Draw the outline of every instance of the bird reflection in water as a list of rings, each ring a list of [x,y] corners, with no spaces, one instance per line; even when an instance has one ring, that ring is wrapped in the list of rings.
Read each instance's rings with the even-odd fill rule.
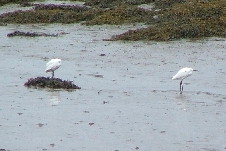
[[[59,104],[61,102],[60,91],[52,90],[54,91],[48,91],[49,97],[49,99],[50,105],[54,106]]]

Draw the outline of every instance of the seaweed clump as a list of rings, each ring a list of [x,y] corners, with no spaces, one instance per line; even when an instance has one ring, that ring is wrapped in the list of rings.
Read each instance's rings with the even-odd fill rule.
[[[74,82],[70,81],[64,80],[58,78],[42,77],[39,77],[35,78],[30,78],[24,85],[27,87],[44,88],[61,89],[81,89],[80,87],[72,83]]]
[[[68,24],[71,23],[82,22],[86,25],[93,25],[112,24],[110,25],[128,24],[138,22],[146,22],[150,20],[150,16],[152,16],[152,12],[146,10],[138,7],[124,4],[114,7],[107,9],[96,7],[91,8],[90,6],[82,5],[84,6],[72,5],[61,5],[49,4],[47,5],[41,4],[34,6],[34,9],[22,11],[21,10],[7,13],[0,15],[0,23],[14,23],[19,24],[42,23],[64,23]]]
[[[9,37],[21,36],[30,37],[44,36],[47,37],[48,36],[52,37],[56,37],[59,35],[57,34],[48,34],[44,33],[30,32],[15,31],[6,35]]]
[[[110,8],[117,7],[123,5],[138,5],[147,3],[151,3],[155,1],[156,0],[85,0],[85,5],[91,6],[93,7],[106,8]]]
[[[98,16],[94,16],[91,20],[86,21],[85,25],[101,25],[105,24],[116,25],[126,24],[137,23],[141,22],[146,23],[150,20],[151,16],[153,15],[152,12],[148,11],[144,9],[133,6],[122,5],[117,7],[108,9],[107,10],[103,10]]]
[[[20,10],[12,12],[6,13],[0,15],[0,22],[5,23],[27,24],[34,23],[73,23],[83,21],[90,17],[94,15],[96,13],[91,13],[89,14],[85,13],[89,8],[85,6],[81,6],[73,5],[72,6],[68,5],[59,5],[51,4],[47,5],[42,4],[34,6],[34,9],[22,11]]]
[[[130,30],[122,34],[118,35],[112,37],[111,40],[147,40],[166,41],[175,40],[183,38],[187,38],[192,39],[208,37],[226,37],[226,5],[225,0],[211,0],[207,1],[197,0],[192,0],[187,1],[185,0],[181,1],[177,0],[176,1],[172,0],[163,0],[163,2],[157,1],[155,6],[161,8],[158,15],[159,21],[146,28],[139,29],[135,30]]]

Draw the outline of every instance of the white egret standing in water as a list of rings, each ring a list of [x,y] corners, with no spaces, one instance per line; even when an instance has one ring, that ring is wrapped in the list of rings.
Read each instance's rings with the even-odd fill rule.
[[[172,80],[181,80],[180,85],[180,94],[182,94],[183,88],[183,86],[182,81],[186,78],[190,76],[191,76],[193,71],[198,71],[191,68],[186,67],[181,69],[177,72],[177,74],[172,77]]]
[[[54,71],[60,67],[61,65],[61,59],[55,58],[57,59],[51,59],[46,65],[46,70],[44,71],[48,72],[52,72],[52,79],[54,76]]]

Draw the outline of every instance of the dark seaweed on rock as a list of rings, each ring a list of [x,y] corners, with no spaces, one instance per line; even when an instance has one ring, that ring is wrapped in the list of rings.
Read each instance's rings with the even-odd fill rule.
[[[155,23],[157,24],[153,24],[147,28],[140,29],[134,30],[130,30],[122,34],[113,36],[110,40],[147,40],[166,41],[175,40],[183,38],[195,39],[211,37],[219,37],[226,38],[226,5],[225,0],[211,0],[207,1],[197,0],[188,0],[190,1],[182,0],[163,0],[168,3],[161,3],[158,0],[155,4],[160,7],[159,8],[163,7],[162,11],[161,8],[158,15],[159,21]]]
[[[77,86],[71,81],[63,80],[58,78],[42,77],[38,77],[36,78],[30,78],[24,85],[28,87],[44,88],[61,89],[81,89],[81,88]]]
[[[48,36],[55,37],[59,35],[57,34],[48,34],[44,33],[30,32],[15,31],[6,35],[9,37],[20,36],[32,37],[43,36]]]
[[[85,6],[75,5],[62,5],[48,4],[49,5],[42,4],[38,4],[37,6],[36,4],[34,9],[37,10],[52,10],[56,9],[61,10],[70,10],[78,12],[81,12],[89,10],[89,8]]]
[[[107,8],[111,8],[116,6],[125,5],[123,4],[130,5],[138,5],[142,4],[151,3],[155,2],[157,0],[85,0],[85,4],[84,5],[92,6],[92,7],[96,6],[94,7]]]

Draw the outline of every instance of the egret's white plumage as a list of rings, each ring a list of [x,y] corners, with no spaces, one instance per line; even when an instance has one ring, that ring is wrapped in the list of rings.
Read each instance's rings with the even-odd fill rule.
[[[57,59],[51,59],[46,65],[46,70],[44,71],[48,72],[52,72],[52,79],[54,76],[54,71],[60,67],[61,65],[61,59],[55,58]]]
[[[182,81],[186,78],[192,75],[193,70],[194,71],[196,71],[191,68],[186,67],[181,69],[177,72],[177,74],[172,77],[172,80],[181,80],[180,85],[180,93],[182,93],[183,89]]]
[[[188,77],[189,76],[193,75],[192,74],[193,69],[191,68],[186,67],[181,69],[177,72],[177,74],[172,77],[172,80],[182,80]]]

